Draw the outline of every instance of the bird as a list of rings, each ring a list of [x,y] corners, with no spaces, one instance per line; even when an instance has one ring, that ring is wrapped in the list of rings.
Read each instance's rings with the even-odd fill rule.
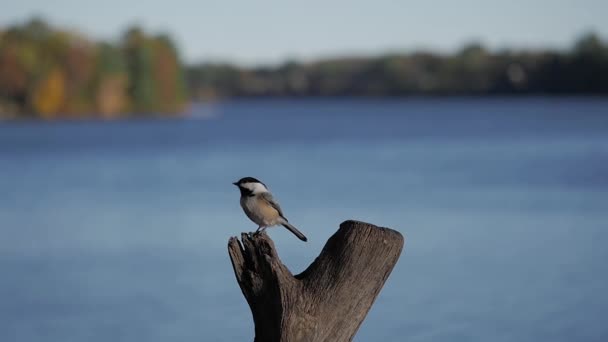
[[[302,241],[307,242],[306,236],[295,227],[289,223],[282,210],[279,204],[274,198],[272,194],[264,183],[253,177],[245,177],[232,184],[239,188],[241,196],[240,199],[240,204],[243,210],[249,219],[259,226],[255,233],[256,234],[263,231],[269,227],[280,225],[286,228]]]

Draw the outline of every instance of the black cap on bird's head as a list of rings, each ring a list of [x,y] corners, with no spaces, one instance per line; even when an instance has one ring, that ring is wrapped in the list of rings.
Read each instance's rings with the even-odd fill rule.
[[[245,178],[241,178],[239,181],[231,183],[233,184],[240,187],[242,185],[248,183],[256,183],[265,184],[255,178],[251,177],[243,177]]]
[[[242,196],[251,196],[257,193],[268,192],[268,190],[265,184],[255,178],[251,177],[243,177],[239,181],[232,183],[239,188]]]

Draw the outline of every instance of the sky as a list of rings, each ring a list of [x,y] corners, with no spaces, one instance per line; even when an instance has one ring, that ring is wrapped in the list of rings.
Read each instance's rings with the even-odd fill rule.
[[[40,16],[54,25],[77,30],[95,39],[117,39],[129,25],[136,24],[153,33],[168,32],[176,42],[183,58],[187,63],[218,61],[224,61],[247,65],[275,64],[290,59],[303,60],[352,54],[375,55],[387,52],[405,52],[423,48],[444,52],[451,52],[470,42],[480,42],[490,48],[568,48],[576,38],[589,31],[594,31],[604,39],[608,39],[608,1],[604,0],[443,0],[376,0],[372,1],[312,0],[301,1],[275,0],[240,1],[222,0],[186,0],[152,1],[109,0],[97,1],[74,0],[0,0],[0,27],[22,22],[34,16]]]

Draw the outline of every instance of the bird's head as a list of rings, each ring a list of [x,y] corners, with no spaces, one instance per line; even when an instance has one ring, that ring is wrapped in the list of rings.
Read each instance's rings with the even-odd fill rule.
[[[241,195],[246,196],[250,196],[264,192],[268,192],[268,189],[265,184],[255,178],[251,177],[245,177],[234,183],[233,184],[238,187],[241,192]]]

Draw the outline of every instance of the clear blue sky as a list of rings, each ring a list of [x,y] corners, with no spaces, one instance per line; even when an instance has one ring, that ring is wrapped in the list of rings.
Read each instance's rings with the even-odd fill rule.
[[[226,60],[243,64],[275,63],[288,58],[307,59],[351,53],[366,54],[377,54],[387,51],[409,51],[421,47],[444,51],[453,51],[464,43],[477,40],[492,48],[508,47],[567,47],[584,32],[593,30],[608,39],[608,0],[446,0],[442,1],[430,0],[407,1],[403,0],[370,0],[366,1],[308,0],[293,1],[281,0],[234,1],[226,0],[170,0],[152,1],[118,0],[89,1],[81,0],[5,0],[0,9],[0,26],[23,21],[34,15],[42,16],[54,24],[76,29],[95,38],[116,39],[129,24],[136,23],[153,32],[166,31],[174,38],[187,62],[203,60]]]

